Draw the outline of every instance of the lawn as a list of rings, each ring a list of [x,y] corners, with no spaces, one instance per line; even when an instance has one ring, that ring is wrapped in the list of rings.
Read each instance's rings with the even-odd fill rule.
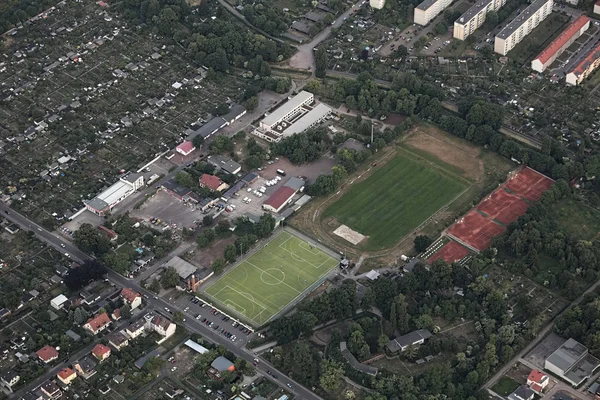
[[[528,62],[540,52],[556,38],[566,27],[570,18],[557,12],[553,12],[543,21],[528,35],[509,52],[508,56],[520,64],[524,64]]]
[[[422,158],[407,150],[399,148],[396,156],[378,169],[365,180],[352,186],[345,194],[325,211],[324,218],[335,217],[339,222],[369,238],[358,245],[365,250],[375,250],[390,247],[401,238],[416,228],[442,207],[450,202],[467,187],[467,183],[427,159]]]
[[[511,378],[506,376],[503,376],[491,389],[496,393],[500,395],[505,397],[509,395],[521,385]]]
[[[256,326],[260,326],[268,322],[283,309],[308,292],[312,287],[316,286],[326,274],[338,265],[338,261],[323,251],[287,231],[280,231],[271,241],[256,252],[244,260],[206,289],[205,293],[224,307],[238,314]]]
[[[574,199],[565,199],[555,204],[550,210],[551,214],[569,234],[579,239],[588,240],[592,240],[600,233],[600,211]]]

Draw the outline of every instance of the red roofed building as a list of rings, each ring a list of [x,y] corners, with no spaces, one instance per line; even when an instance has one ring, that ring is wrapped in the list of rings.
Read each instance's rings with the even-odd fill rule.
[[[542,73],[549,66],[576,40],[590,27],[590,20],[586,15],[582,15],[574,21],[532,61],[531,66],[533,70]]]
[[[549,382],[549,376],[537,369],[533,369],[530,373],[527,379],[527,384],[532,390],[538,394],[541,394],[543,390]]]
[[[184,156],[186,156],[193,152],[196,148],[191,141],[184,141],[176,147],[176,151]]]
[[[203,174],[199,181],[199,185],[202,187],[205,187],[213,191],[221,191],[226,189],[230,186],[219,179],[217,176],[207,174]]]
[[[47,345],[42,348],[36,352],[36,354],[40,360],[44,362],[44,363],[48,363],[58,358],[59,356],[58,350],[57,352],[55,348],[54,348],[48,345]]]
[[[263,203],[263,209],[272,212],[277,213],[291,201],[296,192],[293,188],[286,186],[281,186],[270,196],[268,200]]]
[[[83,326],[83,328],[88,330],[95,335],[100,332],[104,330],[111,322],[109,317],[107,313],[102,313],[88,320]]]
[[[584,59],[579,62],[571,71],[567,73],[566,78],[566,83],[574,86],[579,84],[591,74],[600,64],[600,45],[598,45],[589,52]]]
[[[142,297],[140,293],[134,291],[130,288],[123,288],[121,292],[121,296],[123,299],[125,304],[127,304],[131,309],[132,310],[136,308],[141,305],[142,301]]]
[[[68,368],[63,368],[57,375],[57,377],[63,384],[68,385],[78,376],[76,374],[72,369]]]
[[[114,310],[111,315],[112,319],[116,321],[120,319],[121,317],[121,310],[122,309],[118,308]]]
[[[98,344],[93,348],[92,353],[99,361],[102,361],[110,357],[111,352],[110,348],[102,344]]]

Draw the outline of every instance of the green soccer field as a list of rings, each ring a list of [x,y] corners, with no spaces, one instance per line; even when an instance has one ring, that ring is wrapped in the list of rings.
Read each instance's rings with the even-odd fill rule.
[[[323,218],[334,217],[341,223],[367,237],[357,246],[365,250],[377,250],[390,247],[396,243],[404,236],[416,228],[433,214],[453,199],[467,187],[466,182],[428,160],[423,159],[407,150],[399,148],[397,155],[363,181],[354,185],[338,200],[325,210]]]
[[[272,240],[220,278],[205,290],[205,293],[225,308],[238,314],[256,326],[260,326],[266,323],[289,304],[306,293],[309,288],[317,283],[330,271],[338,265],[339,261],[294,235],[286,231],[280,231]]]

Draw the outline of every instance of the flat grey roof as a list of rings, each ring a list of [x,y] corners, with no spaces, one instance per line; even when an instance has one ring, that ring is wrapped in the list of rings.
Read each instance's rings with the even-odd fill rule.
[[[455,23],[463,24],[469,21],[487,7],[491,3],[495,0],[479,0],[457,19]]]
[[[526,21],[535,13],[543,7],[547,3],[553,0],[534,0],[528,7],[513,20],[500,31],[496,36],[501,39],[506,39],[516,31]]]
[[[190,263],[177,256],[175,256],[164,265],[167,267],[172,267],[176,269],[181,279],[186,279],[197,270],[197,267]]]
[[[331,108],[321,102],[312,109],[298,120],[294,122],[286,129],[281,133],[284,135],[290,135],[302,132],[307,129],[313,124],[326,116],[331,112]]]
[[[239,116],[245,113],[246,110],[242,105],[238,104],[234,104],[230,107],[230,111],[222,117],[224,120],[229,121],[233,120]]]
[[[580,360],[565,374],[565,378],[570,381],[573,382],[578,386],[580,384],[586,379],[591,376],[596,369],[600,366],[600,360],[590,354],[588,354]]]
[[[416,7],[417,9],[425,11],[434,5],[438,0],[425,0],[422,2]]]
[[[292,110],[298,107],[314,95],[306,91],[302,91],[285,103],[263,119],[262,123],[271,126],[281,121],[285,115],[289,113]]]
[[[588,349],[583,345],[575,340],[570,338],[547,358],[546,362],[550,363],[565,373],[568,370],[587,353]]]
[[[305,184],[304,180],[301,179],[296,177],[291,177],[284,185],[284,186],[289,187],[295,190],[296,191],[300,190]]]
[[[205,138],[213,134],[221,128],[227,124],[224,118],[218,117],[214,117],[199,128],[194,131],[188,135],[187,139],[190,140],[199,135],[204,138]]]

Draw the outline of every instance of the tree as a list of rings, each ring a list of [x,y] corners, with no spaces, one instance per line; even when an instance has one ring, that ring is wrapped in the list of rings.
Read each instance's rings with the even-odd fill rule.
[[[230,244],[225,247],[224,252],[224,259],[228,262],[232,263],[236,260],[237,256],[237,253],[235,245],[231,244]]]
[[[379,336],[377,341],[378,347],[378,351],[383,351],[385,347],[389,341],[389,337],[387,335],[383,334]]]
[[[370,358],[370,351],[369,347],[364,338],[364,334],[362,329],[357,329],[352,332],[350,337],[348,341],[348,350],[356,356],[360,360],[364,360]]]
[[[315,72],[315,76],[318,78],[324,78],[326,74],[326,70],[328,62],[327,57],[327,52],[325,46],[320,46],[317,50],[315,54],[315,65],[316,63]]]
[[[110,249],[110,241],[105,234],[102,233],[90,224],[84,222],[74,234],[74,242],[77,247],[84,252],[92,254],[96,256],[101,256],[107,253]]]
[[[225,103],[221,103],[217,105],[215,109],[215,114],[218,116],[224,115],[228,113],[229,111],[229,106]]]
[[[205,217],[204,215],[202,222],[203,226],[208,226],[212,225],[213,221],[213,218],[211,216],[207,215]]]
[[[79,267],[70,269],[68,273],[64,278],[64,284],[71,290],[77,290],[95,280],[102,278],[107,272],[106,268],[96,260],[92,260],[86,262]]]
[[[399,45],[396,50],[395,53],[397,57],[404,57],[408,55],[408,51],[407,47],[403,45]]]
[[[79,325],[81,325],[88,320],[88,314],[86,310],[81,307],[77,307],[79,308],[76,308],[73,316],[73,320],[74,324]]]
[[[418,253],[422,253],[423,252],[431,245],[432,241],[432,240],[429,236],[425,235],[420,235],[415,237],[414,241],[414,245],[415,249]]]
[[[174,287],[179,283],[180,279],[180,277],[177,271],[174,267],[169,267],[162,273],[160,281],[162,286],[162,287],[166,289]]]
[[[212,269],[215,274],[218,275],[222,273],[224,269],[226,264],[224,260],[222,259],[217,259],[213,262],[212,267]]]
[[[210,146],[211,154],[218,154],[229,153],[234,150],[234,144],[231,138],[224,136],[215,137]]]
[[[195,148],[200,148],[204,142],[204,138],[200,135],[197,135],[193,137],[192,142]]]
[[[486,13],[485,20],[485,25],[490,28],[497,26],[499,22],[499,18],[498,13],[494,11],[489,11],[491,12]]]
[[[184,321],[184,315],[181,311],[177,311],[173,313],[173,322],[178,325],[182,325]]]
[[[448,30],[448,26],[443,22],[439,22],[441,23],[436,24],[434,28],[434,32],[438,35],[444,35]]]
[[[323,389],[329,392],[332,392],[338,389],[344,374],[344,370],[341,364],[335,361],[329,360],[324,360],[321,364],[321,376],[319,382]]]
[[[123,319],[130,319],[131,317],[131,307],[128,305],[126,304],[121,307],[120,308],[120,314]]]
[[[394,302],[396,314],[396,321],[395,326],[401,334],[408,332],[409,328],[410,315],[408,313],[408,306],[406,301],[404,295],[400,294],[395,297]]]
[[[411,343],[403,353],[404,356],[408,359],[414,359],[417,357],[418,353],[416,346],[415,346],[412,344]]]
[[[162,288],[160,282],[157,278],[154,278],[153,280],[148,287],[149,290],[153,292],[158,294]]]

